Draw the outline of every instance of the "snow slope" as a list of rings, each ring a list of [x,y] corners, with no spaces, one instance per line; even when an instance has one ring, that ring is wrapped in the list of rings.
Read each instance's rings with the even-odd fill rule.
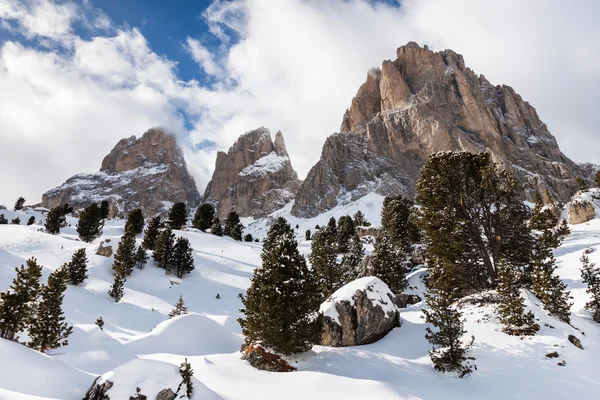
[[[90,263],[89,278],[81,287],[68,287],[64,305],[67,321],[75,327],[68,346],[44,355],[0,338],[0,399],[47,399],[80,400],[98,374],[115,383],[110,392],[113,399],[127,399],[139,386],[150,399],[162,388],[176,389],[180,382],[177,369],[186,356],[194,371],[195,399],[305,399],[309,398],[378,399],[561,399],[566,398],[595,399],[600,388],[600,327],[582,307],[588,299],[579,274],[579,257],[584,249],[600,249],[600,218],[572,228],[572,234],[556,252],[560,275],[568,285],[574,298],[572,327],[546,315],[534,297],[527,297],[527,304],[539,320],[541,330],[536,336],[521,338],[504,335],[494,313],[494,306],[465,305],[466,340],[475,335],[472,355],[478,370],[465,379],[434,372],[428,356],[430,346],[424,338],[425,323],[421,311],[423,303],[411,306],[401,312],[402,326],[374,344],[349,348],[329,348],[316,345],[313,350],[289,360],[298,372],[281,374],[258,371],[239,359],[240,329],[236,322],[241,304],[238,295],[248,287],[253,270],[260,265],[260,244],[243,243],[192,230],[177,233],[188,238],[193,246],[196,270],[182,280],[166,274],[150,261],[144,271],[135,270],[125,283],[125,295],[121,303],[114,303],[106,293],[112,281],[111,259],[95,255],[98,243],[108,237],[115,246],[123,232],[124,221],[108,221],[102,238],[89,245],[78,241],[74,227],[77,221],[69,217],[71,226],[55,237],[39,231],[39,226],[0,225],[0,290],[6,290],[14,276],[14,269],[33,255],[44,267],[43,279],[69,259],[77,248],[86,248]],[[377,223],[382,199],[372,195],[311,220],[290,219],[292,226],[300,225],[299,236],[316,224],[324,225],[331,215],[338,217],[361,209],[372,223]],[[181,294],[191,314],[169,320],[168,315]],[[411,273],[410,283],[421,291],[423,270]],[[582,340],[584,351],[575,347],[566,339],[572,333]],[[255,221],[256,232],[267,229],[268,221]],[[13,217],[20,214],[23,224],[28,213],[2,210]],[[103,332],[93,324],[100,315],[105,322]],[[600,263],[600,250],[589,255],[591,261]],[[549,359],[544,356],[554,350],[560,354],[559,359]],[[301,241],[301,250],[307,253],[309,244]],[[566,367],[556,365],[560,360],[566,360]]]

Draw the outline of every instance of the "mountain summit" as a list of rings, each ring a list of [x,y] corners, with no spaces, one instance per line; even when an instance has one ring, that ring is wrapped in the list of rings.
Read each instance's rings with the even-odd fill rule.
[[[412,42],[397,49],[397,59],[384,61],[381,68],[369,70],[366,81],[358,90],[343,118],[340,131],[330,136],[324,144],[320,160],[310,171],[297,194],[292,213],[300,217],[312,217],[343,202],[355,200],[373,191],[383,195],[398,194],[413,196],[420,169],[431,154],[440,151],[489,151],[495,161],[513,171],[524,186],[526,199],[531,200],[536,190],[548,190],[558,200],[567,201],[577,188],[574,178],[578,173],[578,166],[561,153],[556,141],[531,105],[526,102],[509,86],[494,86],[482,75],[477,75],[465,65],[463,57],[451,50],[435,52]]]

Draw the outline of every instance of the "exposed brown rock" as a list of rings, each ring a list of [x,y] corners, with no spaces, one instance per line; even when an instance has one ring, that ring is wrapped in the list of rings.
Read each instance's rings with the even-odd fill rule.
[[[193,178],[188,172],[182,151],[178,146],[175,137],[160,128],[151,128],[138,140],[135,136],[121,140],[103,160],[100,172],[88,174],[78,174],[68,179],[64,184],[45,193],[42,198],[42,206],[50,208],[68,203],[76,209],[82,208],[93,202],[108,200],[111,206],[110,217],[117,215],[125,215],[135,208],[141,208],[146,216],[152,216],[158,213],[166,213],[169,203],[186,202],[191,207],[198,205],[201,199]]]
[[[412,197],[415,192],[415,184],[423,165],[431,154],[440,151],[489,151],[495,161],[513,171],[524,186],[526,199],[532,200],[535,192],[548,189],[556,200],[566,202],[577,188],[574,178],[579,172],[580,168],[560,152],[556,141],[533,108],[508,86],[494,86],[482,75],[477,75],[465,65],[463,57],[450,50],[433,52],[412,42],[397,49],[397,60],[384,62],[381,68],[369,71],[366,82],[361,86],[344,116],[339,133],[332,134],[326,141],[319,161],[310,171],[297,194],[292,212],[295,216],[312,217],[339,204],[342,194],[345,201],[353,201],[372,191],[383,195],[400,194]]]
[[[264,217],[293,200],[294,196],[300,185],[297,175],[291,164],[281,132],[277,133],[273,143],[269,130],[265,128],[259,128],[240,136],[227,153],[221,152],[217,154],[215,169],[211,180],[206,189],[203,201],[216,204],[218,217],[224,218],[232,209],[242,217],[253,216],[258,218]]]
[[[577,337],[573,335],[569,335],[568,338],[569,341],[576,347],[582,350],[583,350],[583,346],[581,342]]]
[[[112,245],[108,244],[104,244],[104,242],[101,242],[96,252],[97,255],[100,255],[106,257],[111,257],[113,253]]]
[[[567,207],[568,217],[568,222],[573,225],[587,222],[591,220],[595,217],[595,209],[592,203],[588,201],[584,200],[575,200],[568,203]]]
[[[241,359],[249,362],[254,367],[260,370],[275,372],[291,372],[297,369],[289,365],[286,361],[276,354],[270,353],[260,346],[256,344],[250,344],[248,345],[243,345],[241,349],[242,355]]]
[[[177,396],[176,393],[174,393],[172,389],[168,388],[162,390],[156,395],[155,400],[175,400]]]

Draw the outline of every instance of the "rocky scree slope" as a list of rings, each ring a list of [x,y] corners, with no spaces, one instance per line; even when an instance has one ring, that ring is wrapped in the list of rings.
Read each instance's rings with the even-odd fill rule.
[[[251,217],[262,218],[281,208],[294,199],[294,195],[300,187],[300,182],[291,164],[282,133],[278,131],[273,142],[268,129],[262,127],[255,130],[249,131],[239,137],[227,153],[218,151],[214,173],[211,180],[207,186],[204,196],[204,201],[216,205],[218,217],[224,218],[232,209],[243,217]]]
[[[399,194],[414,196],[415,183],[422,167],[432,153],[440,151],[490,151],[495,161],[514,171],[524,186],[526,199],[531,200],[535,191],[548,189],[556,199],[566,202],[577,189],[574,177],[580,173],[578,166],[561,153],[556,141],[533,107],[526,102],[509,86],[494,86],[482,75],[477,75],[465,65],[463,57],[451,50],[435,52],[412,42],[397,49],[397,57],[395,61],[385,60],[380,68],[369,71],[366,82],[361,86],[344,116],[339,133],[332,134],[323,145],[321,158],[309,173],[297,195],[292,214],[299,217],[313,217],[342,203],[355,200],[372,191],[382,195]]]
[[[193,178],[188,172],[183,154],[174,137],[161,128],[151,128],[138,139],[134,136],[120,140],[110,153],[104,158],[99,172],[78,174],[70,178],[62,185],[43,194],[42,206],[50,208],[68,203],[76,209],[87,206],[92,202],[109,201],[111,206],[110,217],[126,214],[136,208],[141,208],[146,216],[150,216],[165,212],[170,204],[176,202],[185,202],[192,207],[198,205],[201,199]]]

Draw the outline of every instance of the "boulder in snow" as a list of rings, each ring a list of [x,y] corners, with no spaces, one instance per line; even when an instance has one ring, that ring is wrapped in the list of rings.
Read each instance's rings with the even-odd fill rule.
[[[386,284],[378,278],[371,276],[355,280],[339,289],[326,301],[321,305],[320,310],[324,317],[324,327],[320,344],[335,347],[340,347],[369,344],[378,341],[394,328],[400,326],[399,308],[393,301],[395,296]]]
[[[101,242],[96,252],[97,255],[100,255],[106,257],[111,257],[113,253],[113,250],[111,245],[105,245]]]
[[[94,381],[88,390],[83,400],[110,400],[110,398],[107,394],[108,390],[112,389],[113,383],[108,380],[101,382],[101,375],[94,380]]]
[[[172,400],[176,399],[177,395],[172,389],[168,388],[160,391],[156,396],[155,400]]]
[[[260,346],[256,344],[250,344],[248,345],[243,345],[241,349],[242,355],[241,359],[249,362],[254,367],[260,370],[275,372],[291,372],[297,369],[289,365],[286,361],[276,354],[270,353]]]
[[[583,223],[589,221],[595,217],[595,210],[593,205],[591,202],[583,200],[584,201],[573,201],[569,203],[567,207],[568,215],[568,222],[573,225]]]
[[[569,342],[570,342],[576,347],[583,350],[583,347],[581,341],[577,337],[573,335],[569,335],[568,338]]]

